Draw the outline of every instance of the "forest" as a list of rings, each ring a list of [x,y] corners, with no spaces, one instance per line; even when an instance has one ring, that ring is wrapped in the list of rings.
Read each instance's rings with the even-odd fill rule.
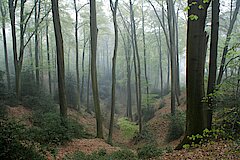
[[[0,0],[0,154],[0,159],[5,160],[162,160],[186,160],[225,159],[240,160],[240,23],[239,12],[240,0]]]

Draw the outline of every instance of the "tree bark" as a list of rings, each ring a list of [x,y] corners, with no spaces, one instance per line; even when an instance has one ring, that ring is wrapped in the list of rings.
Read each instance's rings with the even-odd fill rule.
[[[103,138],[103,135],[102,120],[100,107],[99,94],[98,89],[97,74],[96,61],[97,43],[97,33],[98,35],[97,26],[96,7],[96,2],[95,0],[91,0],[90,3],[90,25],[91,43],[91,72],[92,86],[92,90],[94,103],[96,119],[97,127],[97,138]]]
[[[204,103],[201,101],[204,96],[204,67],[205,61],[204,63],[206,52],[207,44],[207,38],[205,30],[205,26],[208,6],[209,6],[209,3],[203,3],[203,1],[198,1],[200,2],[196,5],[192,5],[188,12],[188,16],[187,43],[187,100],[186,123],[186,129],[185,136],[182,142],[178,145],[176,149],[181,149],[183,145],[189,142],[188,136],[199,134],[202,134],[202,132],[206,127],[204,124],[204,122],[207,117],[203,114],[204,108]],[[197,15],[199,19],[190,19],[190,15]],[[188,5],[192,4],[193,0],[188,0]],[[198,7],[199,4],[204,7],[200,10]]]
[[[212,1],[212,13],[211,32],[211,36],[210,49],[209,68],[208,83],[207,94],[209,98],[208,99],[208,116],[207,127],[210,131],[212,123],[212,106],[214,105],[213,102],[213,97],[208,95],[213,94],[215,87],[216,78],[217,66],[217,61],[218,47],[218,43],[219,25],[219,14],[220,10],[219,9],[220,5],[219,0],[216,0]]]
[[[7,79],[7,83],[8,89],[10,92],[11,87],[10,76],[9,70],[8,55],[7,43],[6,32],[6,7],[4,3],[4,2],[1,1],[3,0],[0,0],[0,11],[2,16],[1,21],[2,19],[2,26],[3,42],[4,47],[5,63],[6,73]]]
[[[114,122],[115,107],[115,103],[116,99],[115,95],[116,85],[116,66],[118,43],[118,30],[117,17],[116,13],[117,15],[118,0],[115,0],[115,3],[113,4],[112,0],[110,0],[110,7],[112,12],[114,28],[115,41],[114,42],[114,49],[112,61],[112,88],[111,105],[111,109],[110,124],[109,128],[108,143],[111,144],[112,144],[113,124]]]
[[[37,4],[39,4],[38,7],[36,5],[35,10],[35,58],[36,78],[37,87],[39,88],[40,84],[40,78],[39,63],[39,37],[38,28],[39,24],[40,12],[40,2],[37,1],[39,0],[34,0],[35,4],[39,3]]]
[[[46,17],[46,24],[45,28],[46,26],[45,30],[46,34],[45,32],[46,36],[46,44],[47,54],[48,70],[48,82],[49,92],[51,96],[52,94],[52,85],[51,81],[52,82],[51,67],[50,52],[49,36],[49,23],[48,14]],[[45,14],[47,14],[47,3],[45,3]]]
[[[144,25],[145,21],[144,12],[143,8],[144,6],[144,1],[142,0],[142,32],[143,44],[144,60],[144,72],[146,84],[146,88],[147,100],[147,105],[149,108],[149,85],[148,81],[147,68],[147,64],[146,51],[146,47],[145,32],[145,23]]]
[[[240,0],[237,0],[236,3],[236,7],[232,16],[232,20],[231,18],[230,23],[227,33],[227,36],[225,41],[225,45],[223,50],[221,62],[219,70],[219,72],[217,80],[217,85],[219,85],[221,83],[224,71],[225,62],[226,60],[226,56],[228,51],[229,43],[231,39],[231,35],[234,25],[236,21],[240,6]]]
[[[79,66],[79,51],[78,36],[78,12],[79,10],[77,8],[76,0],[74,0],[74,4],[75,16],[75,45],[76,49],[75,47],[76,57],[76,69],[77,85],[77,102],[76,100],[77,107],[79,110],[80,104],[80,81]]]
[[[136,68],[135,66],[136,70],[135,73],[137,74],[136,81],[136,95],[138,96],[137,99],[137,106],[138,118],[139,132],[142,133],[142,114],[141,103],[142,99],[141,90],[141,69],[140,58],[139,54],[137,41],[136,30],[134,14],[132,1],[131,0],[129,1],[130,5],[130,9],[131,25],[132,32],[133,46],[135,60],[134,61]]]
[[[61,27],[59,13],[58,0],[51,0],[52,6],[53,21],[54,27],[55,37],[57,53],[57,60],[58,78],[58,86],[59,94],[60,112],[61,117],[64,123],[67,117],[67,106],[65,88],[65,82],[64,63],[64,54],[63,41]]]

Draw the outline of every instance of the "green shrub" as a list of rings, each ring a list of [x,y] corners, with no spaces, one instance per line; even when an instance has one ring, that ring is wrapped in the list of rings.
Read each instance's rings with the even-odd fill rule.
[[[144,126],[142,132],[143,133],[138,133],[133,139],[135,144],[136,144],[142,140],[143,140],[147,143],[151,144],[155,143],[155,137],[153,133],[151,132],[147,126]]]
[[[218,110],[217,112],[217,116],[214,118],[213,125],[216,128],[224,131],[224,135],[222,135],[226,138],[229,138],[235,140],[240,139],[240,115],[240,106],[236,106],[236,107],[229,108],[227,107],[222,110]]]
[[[120,126],[120,130],[122,131],[124,137],[129,139],[133,138],[136,133],[138,130],[138,126],[134,123],[129,121],[127,118],[123,117],[123,118],[118,119],[118,123],[116,123]]]
[[[66,156],[62,159],[67,160],[87,160],[87,156],[85,155],[86,154],[80,151],[76,152],[72,154],[70,154],[64,155]]]
[[[100,150],[89,155],[87,155],[84,153],[80,151],[74,153],[69,155],[66,155],[64,158],[64,160],[137,160],[137,158],[132,151],[128,150],[121,150],[114,152],[113,153],[109,155],[107,154],[105,149],[100,149]]]
[[[107,154],[106,155],[106,150],[102,149],[97,152],[93,152],[92,154],[88,155],[87,155],[84,153],[80,151],[76,152],[72,154],[69,154],[64,157],[64,160],[109,160],[109,158]]]
[[[146,159],[158,157],[162,155],[163,151],[163,150],[159,148],[155,145],[149,144],[151,145],[146,145],[143,147],[139,149],[138,149],[137,153],[138,151],[138,156],[140,159],[144,159],[144,160]]]
[[[131,151],[126,149],[122,150],[121,150],[114,152],[110,155],[110,159],[117,160],[137,160],[137,158],[135,154]]]
[[[2,119],[6,117],[7,113],[5,104],[1,101],[0,102],[0,119]]]
[[[185,114],[182,112],[176,112],[175,116],[170,115],[170,121],[167,137],[167,141],[169,142],[175,140],[179,138],[184,134],[185,120]]]
[[[0,131],[1,129],[0,136],[0,159],[17,160],[23,159],[24,160],[42,160],[46,159],[38,150],[37,152],[35,145],[29,141],[29,137],[27,136],[26,131],[27,129],[22,125],[14,121],[10,120],[1,120],[0,123]]]
[[[173,152],[173,148],[170,146],[168,146],[165,148],[167,154],[168,153],[172,153]]]
[[[52,112],[56,112],[57,108],[57,105],[56,105],[51,97],[52,96],[47,95],[47,94],[39,92],[39,95],[37,96],[27,96],[23,97],[23,102],[22,102],[24,106],[29,108],[36,112],[39,112],[36,114],[40,114]]]
[[[153,118],[155,115],[155,110],[153,106],[148,106],[150,107],[146,107],[142,108],[142,113],[143,121],[146,122]]]
[[[79,123],[72,119],[68,119],[66,123],[64,124],[63,125],[60,117],[59,114],[55,113],[44,113],[46,114],[38,115],[39,116],[33,118],[33,125],[34,125],[29,131],[29,135],[36,141],[42,144],[53,144],[57,145],[62,144],[74,138],[80,138],[85,137],[87,136],[83,128]]]
[[[166,102],[161,102],[159,106],[159,110],[160,109],[164,108],[166,104],[164,103]]]

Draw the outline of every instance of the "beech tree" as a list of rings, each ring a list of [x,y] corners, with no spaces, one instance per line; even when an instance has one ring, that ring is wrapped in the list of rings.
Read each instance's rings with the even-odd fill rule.
[[[56,46],[57,56],[57,60],[58,78],[58,88],[59,96],[60,110],[60,114],[62,118],[62,120],[65,120],[67,117],[67,106],[65,90],[65,80],[64,61],[64,54],[63,41],[61,27],[59,13],[58,0],[51,0],[52,8],[53,20],[55,36]]]
[[[10,76],[9,69],[8,54],[7,42],[6,31],[6,24],[7,12],[7,8],[5,2],[4,2],[1,0],[0,1],[0,10],[2,18],[1,20],[2,26],[2,27],[3,43],[4,47],[5,63],[6,73],[7,79],[7,83],[8,89],[9,91],[11,87]]]
[[[111,112],[110,123],[109,130],[108,143],[112,144],[112,140],[113,126],[114,121],[115,107],[115,100],[116,80],[116,60],[117,56],[118,42],[118,31],[117,18],[117,14],[118,0],[115,1],[115,3],[112,2],[112,0],[110,0],[110,7],[112,12],[114,27],[114,33],[115,37],[114,46],[114,51],[112,61],[112,89],[111,106]]]
[[[202,134],[202,132],[206,127],[205,121],[207,117],[204,113],[204,104],[202,101],[204,96],[204,69],[206,52],[207,44],[207,38],[208,40],[207,34],[205,31],[205,26],[207,14],[207,10],[210,3],[203,0],[196,2],[193,0],[188,0],[188,13],[187,36],[187,83],[187,99],[186,122],[186,127],[185,136],[182,142],[178,145],[177,149],[181,149],[183,145],[189,141],[188,136],[199,134]]]
[[[102,120],[100,106],[99,95],[98,91],[97,72],[96,62],[97,46],[97,37],[98,31],[97,26],[96,7],[96,2],[95,0],[91,0],[90,3],[90,26],[91,44],[91,71],[92,89],[93,96],[95,111],[97,127],[97,137],[99,138],[103,138],[103,135]]]

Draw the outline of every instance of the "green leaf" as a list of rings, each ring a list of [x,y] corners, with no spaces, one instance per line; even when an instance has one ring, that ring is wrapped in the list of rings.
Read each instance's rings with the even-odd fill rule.
[[[198,16],[193,14],[192,13],[189,17],[190,20],[195,21],[193,20],[198,20]]]
[[[184,10],[185,12],[189,10],[191,8],[188,6],[184,8]]]
[[[200,10],[205,8],[201,5],[198,6],[198,7]]]
[[[209,0],[203,0],[203,3],[209,3]]]

